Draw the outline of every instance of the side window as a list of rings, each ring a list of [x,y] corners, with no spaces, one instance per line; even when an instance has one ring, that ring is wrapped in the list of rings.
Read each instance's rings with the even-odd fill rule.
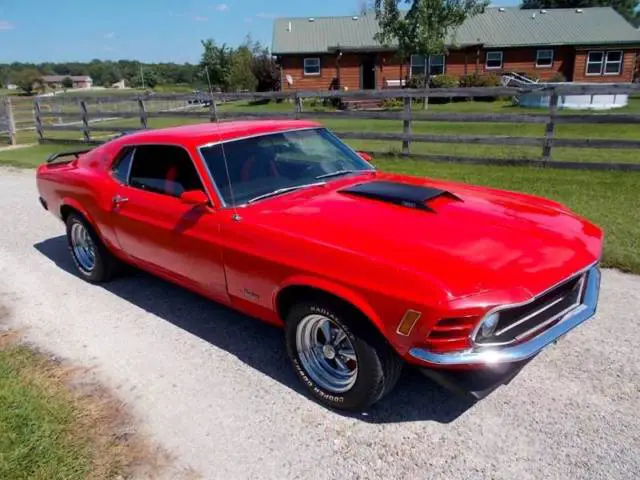
[[[144,145],[136,148],[132,164],[129,185],[146,191],[178,197],[185,191],[194,190],[205,191],[189,154],[182,148],[174,146],[152,145]]]
[[[119,158],[114,164],[112,171],[114,178],[118,181],[123,184],[127,183],[132,160],[134,154],[135,148],[126,148],[125,150],[119,153]]]

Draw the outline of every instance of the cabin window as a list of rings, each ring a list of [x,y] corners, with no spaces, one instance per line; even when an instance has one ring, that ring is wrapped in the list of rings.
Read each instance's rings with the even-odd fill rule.
[[[321,71],[320,68],[320,58],[304,58],[304,75],[309,76],[320,75]]]
[[[486,53],[486,61],[485,65],[486,69],[501,69],[503,66],[503,51],[490,51]]]
[[[589,75],[601,75],[603,70],[603,65],[605,52],[601,51],[592,51],[588,53],[587,59],[586,74]]]
[[[604,74],[607,75],[618,75],[622,72],[623,52],[621,51],[606,51],[605,61]]]
[[[427,56],[423,55],[411,55],[411,76],[424,76],[428,70],[430,75],[440,75],[445,73],[445,54],[430,55],[430,62],[427,62]]]
[[[549,68],[553,66],[554,52],[552,49],[541,49],[537,50],[536,59],[536,67],[541,68]]]

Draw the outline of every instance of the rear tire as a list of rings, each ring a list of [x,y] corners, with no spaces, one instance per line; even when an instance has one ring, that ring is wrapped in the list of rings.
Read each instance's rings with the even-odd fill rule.
[[[113,277],[118,265],[117,259],[110,253],[94,230],[84,217],[75,213],[70,213],[66,220],[66,225],[68,246],[70,253],[80,277],[89,282],[94,283],[100,283],[108,281]]]
[[[321,299],[307,301],[294,305],[289,311],[286,319],[285,334],[287,351],[297,375],[316,399],[325,406],[348,411],[362,411],[381,399],[393,389],[400,375],[403,362],[363,315],[338,303]]]

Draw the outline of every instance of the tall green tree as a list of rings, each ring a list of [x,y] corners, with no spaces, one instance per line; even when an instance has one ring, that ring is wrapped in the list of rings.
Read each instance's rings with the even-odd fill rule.
[[[254,56],[249,46],[245,44],[239,47],[233,51],[232,56],[231,65],[229,73],[229,87],[231,91],[245,90],[254,91],[257,85],[257,81],[252,68]]]
[[[546,9],[559,8],[577,8],[600,7],[604,7],[608,6],[613,8],[630,22],[634,23],[640,22],[640,12],[638,12],[640,5],[640,0],[524,0],[520,8],[527,9],[538,9],[542,8]]]
[[[230,85],[229,81],[232,64],[232,49],[225,44],[218,47],[213,39],[209,39],[201,42],[204,49],[200,63],[201,78],[206,82],[206,72],[208,72],[212,85],[220,88],[224,91],[228,90]]]
[[[490,0],[375,0],[375,13],[381,29],[375,39],[386,46],[396,43],[399,57],[405,62],[413,53],[427,56],[445,53],[447,37],[451,34],[455,34],[455,30],[468,18],[482,12]],[[406,10],[400,7],[408,7]]]

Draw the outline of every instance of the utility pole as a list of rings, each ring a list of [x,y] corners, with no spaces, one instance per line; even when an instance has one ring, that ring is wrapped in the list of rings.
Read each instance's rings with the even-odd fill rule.
[[[140,66],[140,70],[141,78],[142,87],[143,91],[145,88],[145,84],[144,77],[143,66],[141,62]]]

